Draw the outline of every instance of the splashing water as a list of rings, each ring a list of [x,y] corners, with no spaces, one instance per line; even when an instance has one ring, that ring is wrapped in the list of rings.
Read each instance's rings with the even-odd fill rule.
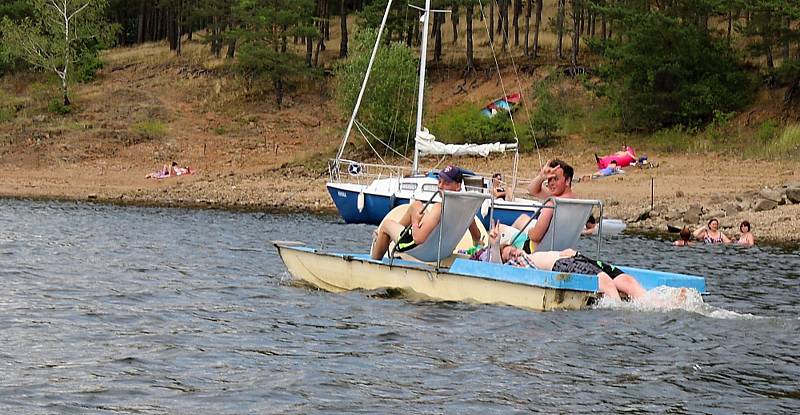
[[[617,300],[604,297],[596,304],[595,308],[602,309],[617,309],[644,312],[667,312],[680,310],[700,314],[708,317],[722,319],[750,319],[759,317],[749,314],[742,314],[709,305],[704,302],[700,293],[696,290],[688,288],[679,288],[664,286],[659,286],[647,292],[644,297],[630,301]]]

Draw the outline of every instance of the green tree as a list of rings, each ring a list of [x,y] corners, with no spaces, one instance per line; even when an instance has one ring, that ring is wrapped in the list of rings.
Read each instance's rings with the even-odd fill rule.
[[[28,18],[15,22],[5,17],[0,25],[3,44],[7,45],[11,53],[23,59],[35,67],[55,73],[61,81],[61,90],[64,106],[70,106],[68,87],[71,67],[80,56],[82,51],[89,45],[107,43],[113,36],[117,26],[107,24],[105,17],[106,0],[62,0],[58,1],[36,0],[28,0],[36,18]]]
[[[32,16],[32,10],[26,1],[20,0],[16,0],[14,1],[7,1],[1,4],[0,5],[0,21],[6,18],[10,19],[12,21],[18,21]],[[3,71],[14,66],[16,60],[6,42],[0,42],[0,75],[2,75]],[[0,24],[0,39],[3,39],[2,27]]]
[[[631,13],[624,18],[623,25],[626,29],[621,38],[608,44],[605,52],[607,64],[601,71],[608,84],[606,90],[622,116],[622,123],[625,128],[651,130],[677,125],[694,126],[710,121],[715,110],[723,112],[734,111],[751,102],[756,86],[753,77],[744,70],[727,43],[715,39],[703,28],[657,12]]]
[[[387,46],[381,46],[374,62],[371,75],[358,114],[358,119],[376,136],[398,150],[403,149],[409,134],[413,129],[412,124],[416,98],[416,72],[418,59],[410,48],[399,42],[392,42]],[[353,46],[347,59],[338,63],[336,67],[336,99],[343,113],[349,116],[353,109],[367,68],[372,49],[377,36],[377,31],[373,29],[363,29],[354,35]]]
[[[235,15],[241,23],[241,47],[239,52],[238,65],[246,74],[257,78],[266,77],[270,79],[275,91],[277,105],[281,105],[287,88],[293,84],[293,80],[299,79],[311,73],[303,58],[289,48],[288,39],[292,37],[303,38],[310,37],[315,39],[318,33],[313,20],[314,4],[313,0],[241,0],[235,9]]]

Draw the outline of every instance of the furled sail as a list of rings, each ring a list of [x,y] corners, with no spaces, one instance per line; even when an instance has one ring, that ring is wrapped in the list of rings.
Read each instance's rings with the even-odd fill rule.
[[[502,152],[515,150],[517,147],[517,143],[498,143],[500,142],[485,144],[446,144],[436,141],[435,136],[429,133],[427,129],[424,129],[416,135],[416,147],[419,152],[423,154],[434,155],[451,155],[455,156],[470,155],[479,155],[484,157],[488,156],[491,152]]]

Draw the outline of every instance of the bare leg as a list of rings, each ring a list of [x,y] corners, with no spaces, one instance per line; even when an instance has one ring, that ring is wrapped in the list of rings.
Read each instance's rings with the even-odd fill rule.
[[[604,294],[604,296],[617,300],[621,299],[618,291],[616,287],[614,282],[606,272],[602,272],[598,274],[598,288],[600,292]]]
[[[641,298],[646,292],[639,282],[632,276],[628,274],[622,274],[613,279],[613,283],[616,290],[626,293],[629,298],[633,299]]]
[[[373,237],[373,241],[370,254],[372,259],[381,259],[387,252],[391,241],[397,241],[403,229],[407,226],[411,224],[410,210],[408,208],[399,222],[389,219],[385,219],[378,228],[374,232]],[[414,201],[410,204],[410,208],[420,210],[422,206],[419,201]]]
[[[512,227],[513,227],[520,230],[523,230],[525,226],[529,222],[530,218],[531,217],[526,214],[522,214],[513,222]]]

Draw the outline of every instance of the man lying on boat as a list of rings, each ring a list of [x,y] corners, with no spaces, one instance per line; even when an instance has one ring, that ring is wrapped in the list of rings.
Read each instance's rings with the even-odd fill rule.
[[[372,259],[381,259],[387,253],[391,240],[396,243],[395,252],[405,252],[425,242],[428,237],[440,222],[442,205],[437,202],[432,203],[430,210],[426,211],[424,203],[415,200],[410,203],[406,212],[399,221],[385,219],[374,233],[371,254]],[[438,174],[438,189],[444,191],[460,191],[463,180],[463,172],[458,166],[449,165]],[[469,228],[474,244],[478,245],[481,241],[481,234],[477,224],[473,221]]]
[[[527,253],[511,245],[501,245],[500,240],[500,227],[498,223],[490,232],[489,236],[490,248],[482,255],[475,256],[476,259],[520,267],[526,267],[549,271],[580,274],[597,275],[598,279],[598,289],[605,296],[616,300],[620,300],[620,292],[625,293],[629,299],[640,299],[646,292],[639,282],[632,276],[623,272],[619,268],[607,263],[587,257],[577,251],[570,249],[559,251],[546,251]]]
[[[528,187],[528,191],[531,196],[544,200],[550,197],[555,197],[571,199],[576,198],[571,186],[573,181],[574,168],[562,160],[554,159],[547,162]],[[553,209],[543,209],[536,220],[532,220],[527,214],[522,214],[513,222],[512,227],[519,230],[524,230],[527,238],[515,238],[515,245],[528,253],[535,252],[535,246],[541,242],[548,230],[553,213]],[[554,202],[550,201],[545,206],[552,206]]]

